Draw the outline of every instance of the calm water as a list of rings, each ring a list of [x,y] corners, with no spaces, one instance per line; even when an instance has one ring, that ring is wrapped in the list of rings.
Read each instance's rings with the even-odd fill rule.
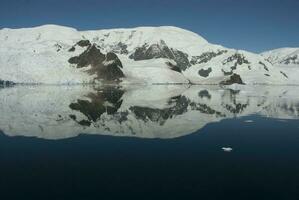
[[[53,86],[27,87],[0,88],[0,165],[1,175],[0,179],[1,199],[149,199],[299,199],[299,96],[297,87],[248,87],[229,89],[214,87],[163,86],[105,87],[94,88],[87,86],[57,87]],[[229,147],[233,150],[229,152],[223,151],[222,147]]]

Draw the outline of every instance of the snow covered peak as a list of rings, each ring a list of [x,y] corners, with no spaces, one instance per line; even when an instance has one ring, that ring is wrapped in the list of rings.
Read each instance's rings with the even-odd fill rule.
[[[197,34],[193,32],[172,26],[148,27],[125,28],[79,31],[73,28],[62,26],[49,24],[30,28],[8,29],[7,28],[0,30],[0,41],[9,42],[23,42],[36,41],[41,42],[47,40],[62,41],[70,44],[75,41],[78,41],[85,38],[91,41],[99,43],[105,46],[114,46],[120,43],[127,45],[128,51],[132,51],[137,47],[141,46],[145,43],[149,45],[158,43],[162,40],[166,42],[167,45],[182,51],[189,52],[193,49],[197,50],[201,47],[208,44],[206,40]]]
[[[278,64],[295,65],[299,65],[299,48],[281,48],[268,51],[261,53],[261,55],[265,57],[267,60],[273,64]]]
[[[121,43],[126,45],[129,52],[133,51],[136,47],[140,47],[146,44],[150,45],[160,43],[161,39],[169,46],[188,53],[192,48],[199,49],[203,46],[209,44],[206,40],[197,34],[177,27],[169,26],[163,26],[159,27],[146,27],[128,28],[110,29],[106,29],[95,31],[84,31],[80,32],[83,37],[87,38],[92,41],[98,42],[104,46],[112,46]]]
[[[42,26],[34,27],[30,28],[10,29],[7,28],[0,30],[0,41],[7,43],[15,44],[16,43],[31,42],[35,41],[37,42],[52,41],[50,40],[56,41],[71,42],[77,40],[81,37],[79,33],[76,29],[62,26],[54,25],[44,25]]]
[[[55,25],[44,25],[39,27],[16,29],[0,29],[0,80],[18,83],[48,83],[52,84],[71,83],[94,83],[94,72],[95,66],[101,66],[104,71],[110,71],[109,62],[104,61],[104,55],[116,55],[123,67],[110,69],[120,70],[122,81],[131,81],[151,83],[183,83],[206,84],[231,84],[235,83],[256,84],[286,84],[298,82],[297,78],[283,69],[274,68],[271,61],[260,55],[244,51],[226,48],[219,45],[211,44],[196,33],[176,27],[171,26],[124,28],[87,31],[79,31],[73,28]],[[288,63],[299,63],[297,51],[294,51],[291,56],[281,61]],[[85,53],[93,46],[93,53]],[[101,71],[101,77],[107,77]],[[81,67],[76,64],[84,62]]]

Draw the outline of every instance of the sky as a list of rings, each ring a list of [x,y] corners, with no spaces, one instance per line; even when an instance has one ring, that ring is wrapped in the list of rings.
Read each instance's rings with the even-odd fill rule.
[[[219,44],[227,47],[257,52],[283,47],[299,47],[299,0],[0,0],[0,28],[12,28],[31,27],[46,24],[55,24],[73,27],[79,30],[91,30],[107,28],[118,28],[144,26],[175,26],[187,29],[197,33],[206,39],[211,43]]]

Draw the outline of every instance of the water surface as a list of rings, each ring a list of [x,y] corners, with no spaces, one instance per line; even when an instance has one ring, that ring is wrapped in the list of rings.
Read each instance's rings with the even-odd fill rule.
[[[6,199],[93,199],[129,198],[134,199],[243,199],[296,199],[299,195],[299,156],[299,96],[297,87],[274,87],[266,86],[246,87],[232,89],[208,86],[163,85],[161,86],[130,86],[125,87],[113,86],[100,87],[82,86],[43,86],[29,87],[19,86],[0,89],[0,143],[1,195]],[[222,151],[223,146],[232,148],[231,152]]]

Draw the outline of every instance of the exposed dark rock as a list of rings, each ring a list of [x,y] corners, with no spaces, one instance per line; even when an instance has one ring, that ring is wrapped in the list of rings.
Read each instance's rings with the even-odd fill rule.
[[[74,120],[76,120],[78,118],[74,115],[69,115],[70,118]]]
[[[209,68],[205,70],[206,69],[200,69],[198,72],[199,75],[203,77],[208,77],[209,75],[212,71],[211,67],[210,66]]]
[[[57,52],[59,52],[62,48],[62,46],[58,44],[53,45],[55,46]]]
[[[235,63],[235,65],[231,67],[231,71],[233,71],[237,69],[237,65]]]
[[[135,61],[142,60],[152,59],[153,58],[151,55],[151,58],[148,54],[150,53],[147,53],[147,50],[149,45],[146,42],[143,46],[139,47],[136,48],[134,53],[132,53],[129,57],[130,59],[134,59]]]
[[[288,78],[288,76],[286,75],[287,74],[281,71],[280,72],[284,77]]]
[[[78,122],[80,125],[85,126],[90,126],[91,124],[91,122],[87,120],[82,120]]]
[[[299,60],[298,55],[293,55],[295,56],[291,56],[287,58],[280,62],[280,63],[285,64],[299,64]]]
[[[246,64],[250,64],[250,62],[246,59],[244,55],[239,53],[236,53],[234,54],[223,61],[223,64],[226,64],[230,62],[236,61],[234,66],[241,65],[245,63]]]
[[[198,96],[201,98],[205,98],[203,97],[210,99],[211,99],[211,95],[209,94],[208,90],[201,90],[198,94]]]
[[[262,62],[260,60],[259,64],[263,66],[266,71],[270,71],[269,70],[266,65]]]
[[[233,73],[235,74],[231,75],[229,79],[221,82],[220,84],[223,85],[240,84],[244,84],[240,76],[240,75]]]
[[[80,40],[80,41],[75,44],[79,46],[81,47],[84,47],[91,46],[91,44],[89,40]]]
[[[78,56],[73,57],[68,60],[69,63],[72,64],[76,65],[77,68],[81,68],[91,66],[91,69],[87,70],[86,72],[87,72],[92,75],[92,74],[96,74],[98,79],[109,81],[119,80],[121,78],[125,76],[120,68],[122,68],[122,64],[120,60],[118,59],[117,55],[113,53],[109,53],[106,55],[101,53],[101,51],[94,45],[92,45],[87,48],[83,53]]]
[[[111,61],[115,64],[121,68],[123,68],[121,61],[120,61],[115,53],[109,52],[106,54],[106,58],[105,62],[109,62]]]
[[[166,63],[170,68],[171,70],[181,73],[182,72],[180,68],[179,67],[175,65],[170,62],[166,62]]]
[[[181,70],[185,70],[189,67],[191,66],[188,59],[188,54],[185,53],[181,51],[175,49],[169,48],[163,40],[161,40],[159,44],[152,44],[150,47],[148,44],[144,44],[143,46],[136,48],[135,52],[130,55],[129,57],[130,59],[134,59],[135,61],[142,60],[146,60],[156,58],[166,58],[174,60],[177,64],[177,67],[181,68],[179,69]]]
[[[267,74],[264,74],[264,75],[269,77],[271,75]]]
[[[229,76],[233,74],[233,70],[232,70],[228,72],[224,71],[226,70],[221,69],[221,70],[225,76]]]
[[[213,58],[223,54],[227,52],[227,50],[221,50],[217,52],[207,52],[203,53],[199,56],[193,56],[190,62],[193,65],[197,64],[206,63],[212,59]]]
[[[171,50],[173,54],[169,54],[172,55],[174,55],[174,57],[170,59],[173,59],[177,64],[177,65],[182,71],[187,69],[187,68],[191,66],[191,64],[189,62],[188,58],[188,54],[185,53],[181,51],[172,49]]]
[[[237,68],[238,65],[241,65],[245,63],[246,64],[250,64],[250,62],[246,59],[245,58],[243,54],[235,53],[235,54],[229,57],[222,62],[223,65],[228,64],[226,63],[234,62],[233,66],[230,67],[230,71],[224,71],[222,68],[222,71],[225,76],[229,76],[234,74],[234,72]],[[251,70],[251,66],[248,65],[248,69]]]
[[[72,47],[67,51],[71,52],[74,52],[75,51],[75,47],[74,46]]]
[[[72,57],[67,61],[71,64],[77,64],[81,61],[80,60],[79,56],[74,56],[76,57]]]
[[[121,42],[120,42],[115,46],[111,47],[112,50],[111,51],[115,53],[122,54],[128,54],[127,45]]]

